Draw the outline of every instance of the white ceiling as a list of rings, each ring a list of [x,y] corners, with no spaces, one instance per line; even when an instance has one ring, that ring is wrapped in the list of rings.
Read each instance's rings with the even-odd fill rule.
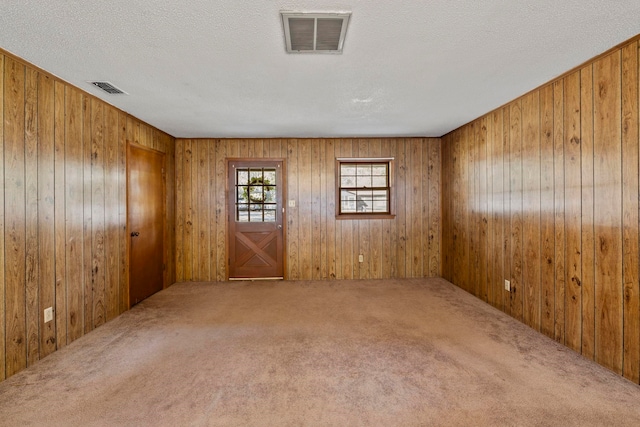
[[[640,32],[640,1],[636,0],[360,0],[338,1],[316,0],[295,1],[275,0],[0,0],[0,46],[174,136],[179,137],[354,137],[377,136],[440,136],[542,84]],[[280,10],[307,11],[352,11],[342,55],[285,54]],[[86,80],[108,80],[127,92],[128,96],[107,95],[87,84]]]

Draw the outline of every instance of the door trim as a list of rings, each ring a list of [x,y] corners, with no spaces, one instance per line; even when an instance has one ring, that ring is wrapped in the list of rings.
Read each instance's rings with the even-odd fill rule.
[[[225,234],[226,236],[225,241],[226,269],[225,276],[227,281],[248,280],[287,280],[287,210],[288,206],[287,201],[287,177],[286,158],[280,157],[269,157],[251,158],[243,157],[239,158],[229,157],[226,160],[226,167],[225,174],[226,178],[225,199]],[[282,277],[254,278],[234,278],[230,277],[230,241],[231,237],[229,232],[231,220],[229,216],[230,193],[229,170],[231,162],[259,162],[262,161],[276,161],[282,163],[282,203],[283,207],[282,218],[282,252],[283,273]]]
[[[125,237],[127,240],[125,247],[125,279],[124,294],[121,298],[127,298],[122,302],[126,301],[126,310],[131,309],[130,294],[130,266],[131,240],[130,236],[131,230],[129,221],[130,205],[129,183],[130,177],[130,149],[133,148],[153,152],[162,156],[162,200],[163,198],[162,211],[163,243],[163,284],[162,289],[168,288],[167,264],[168,256],[167,252],[168,248],[167,241],[167,200],[166,181],[167,159],[166,153],[142,145],[138,143],[126,140],[126,186],[125,190],[126,196],[126,218]]]

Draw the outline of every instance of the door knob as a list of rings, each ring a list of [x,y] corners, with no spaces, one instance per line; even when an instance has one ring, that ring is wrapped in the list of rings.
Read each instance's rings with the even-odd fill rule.
[[[278,225],[277,226],[278,229],[282,229],[282,225],[280,224]]]
[[[134,237],[140,236],[139,235],[140,233],[136,231],[137,232],[131,232],[131,236]]]

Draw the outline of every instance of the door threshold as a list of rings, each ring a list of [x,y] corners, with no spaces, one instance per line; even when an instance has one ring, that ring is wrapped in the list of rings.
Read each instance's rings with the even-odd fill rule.
[[[231,278],[231,277],[227,280],[232,281],[246,281],[267,280],[282,280],[285,278],[281,277],[237,277]]]

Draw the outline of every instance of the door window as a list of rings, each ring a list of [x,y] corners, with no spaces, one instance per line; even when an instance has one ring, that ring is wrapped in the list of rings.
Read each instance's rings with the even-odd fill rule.
[[[235,216],[237,222],[276,222],[277,191],[276,182],[276,168],[268,167],[242,167],[236,169],[236,182],[235,189],[236,193]]]

